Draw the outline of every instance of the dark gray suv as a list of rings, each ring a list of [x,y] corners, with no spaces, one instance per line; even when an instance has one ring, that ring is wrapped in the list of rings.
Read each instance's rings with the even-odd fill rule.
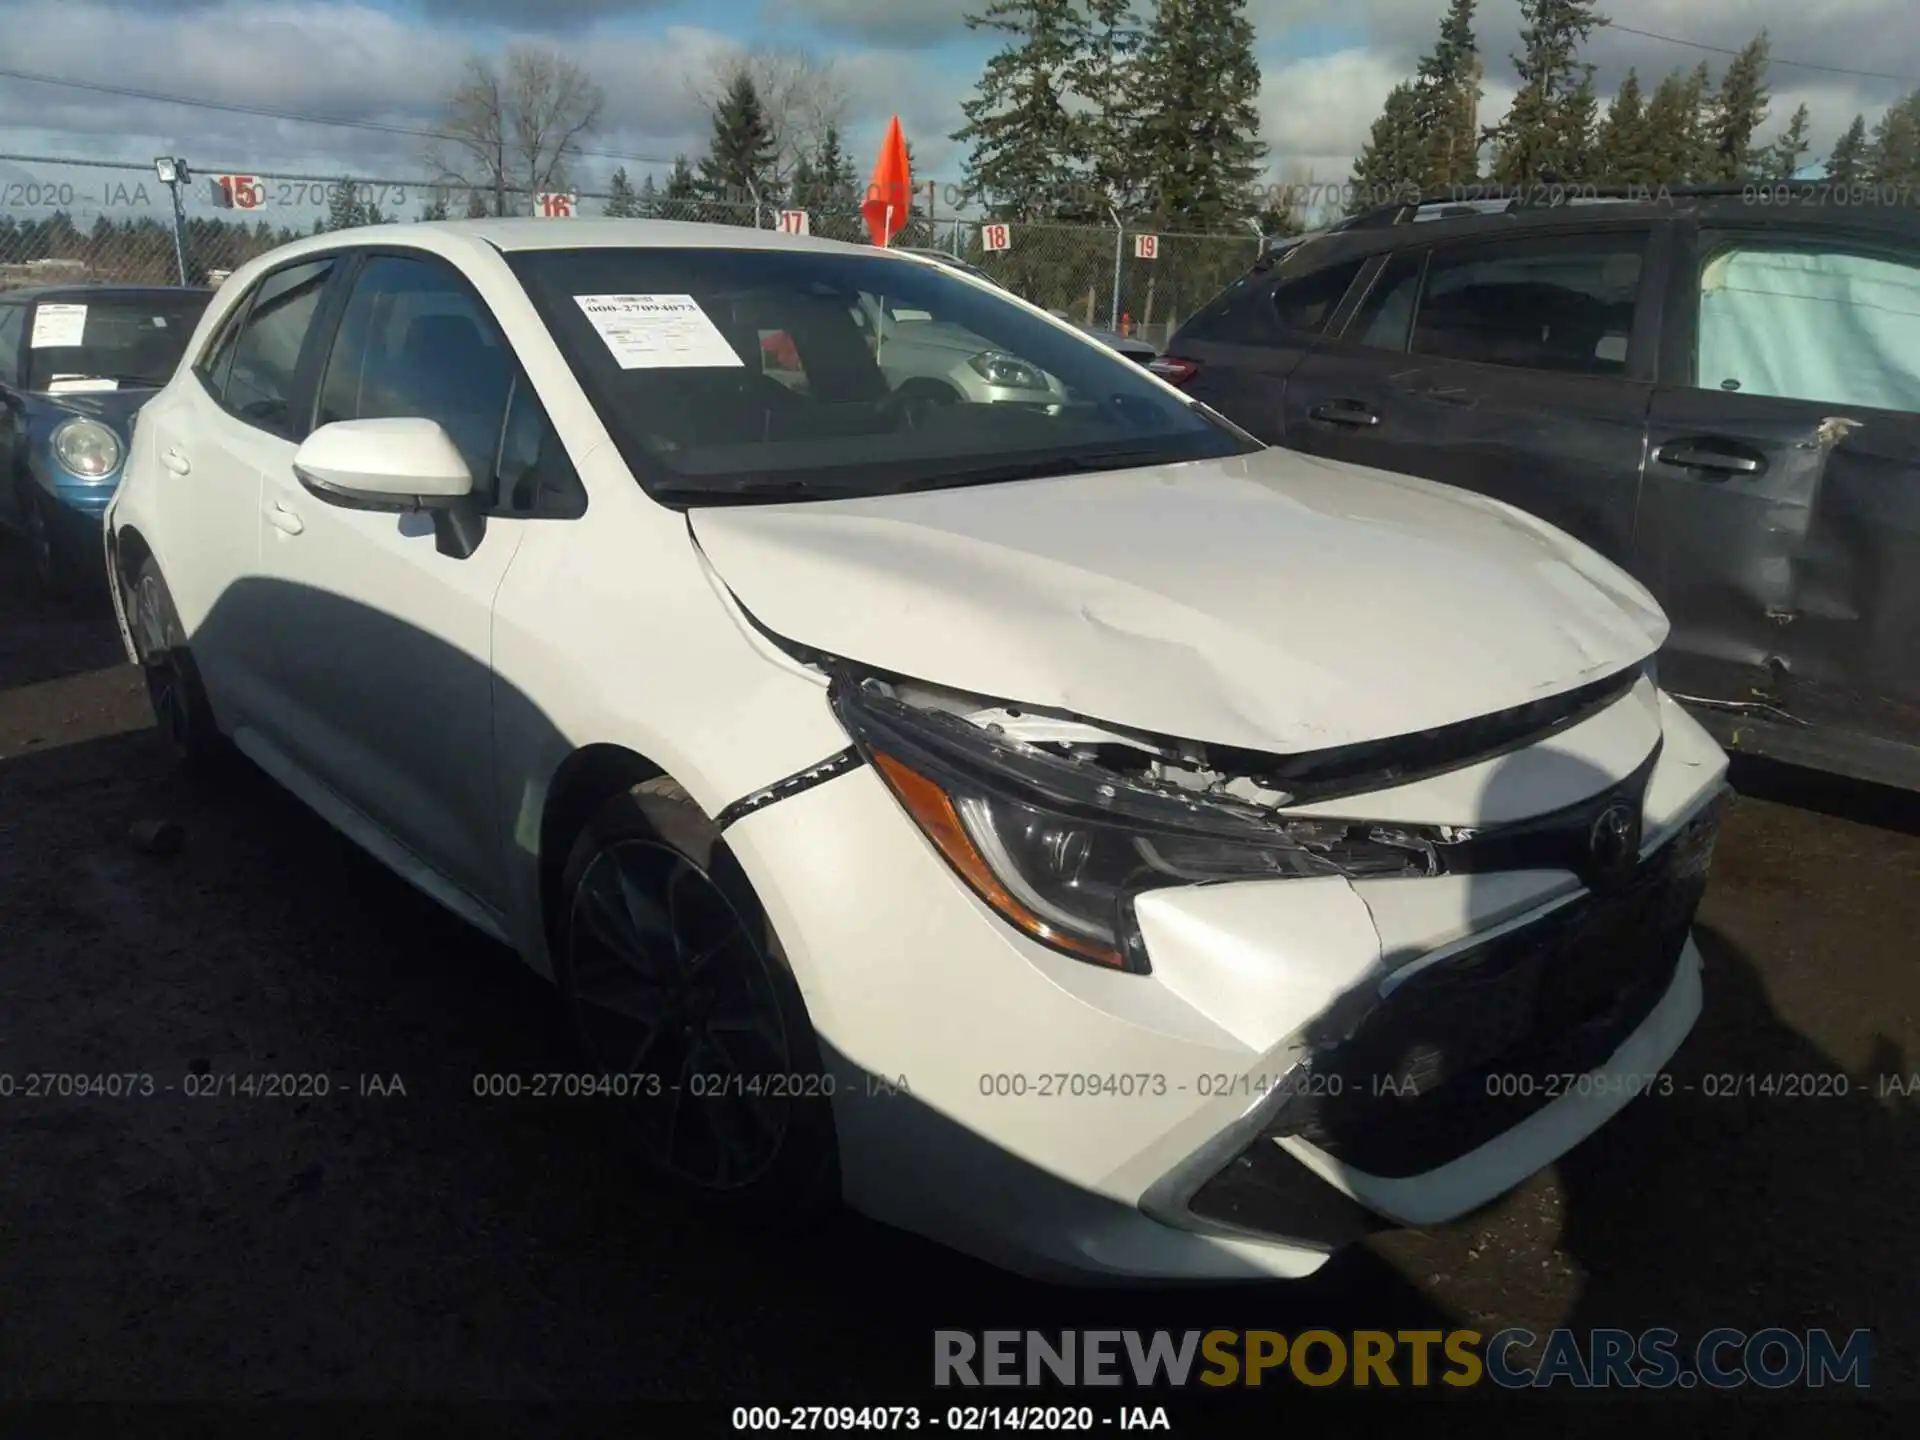
[[[1674,627],[1660,664],[1663,686],[1688,701],[1728,747],[1920,790],[1920,212],[1906,195],[1805,184],[1617,195],[1569,190],[1548,204],[1523,198],[1470,206],[1411,203],[1352,218],[1264,260],[1185,324],[1152,368],[1271,444],[1452,483],[1511,503],[1565,529],[1633,572],[1665,606]]]

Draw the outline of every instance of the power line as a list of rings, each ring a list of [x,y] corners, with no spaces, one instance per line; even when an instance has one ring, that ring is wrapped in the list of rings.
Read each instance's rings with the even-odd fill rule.
[[[462,144],[463,137],[445,132],[369,120],[319,116],[233,102],[225,102],[95,82],[60,78],[38,73],[0,67],[0,77],[112,96],[283,121],[353,129],[424,139],[439,139]],[[573,152],[579,157],[670,166],[677,162],[671,158],[635,153],[582,150]]]
[[[1912,76],[1834,66],[1783,58],[1769,54],[1768,64],[1804,69],[1845,76],[1890,81],[1903,84],[1920,84],[1920,80]],[[1732,57],[1741,54],[1738,50],[1703,43],[1626,26],[1610,20],[1605,25],[1605,29],[1693,49]]]

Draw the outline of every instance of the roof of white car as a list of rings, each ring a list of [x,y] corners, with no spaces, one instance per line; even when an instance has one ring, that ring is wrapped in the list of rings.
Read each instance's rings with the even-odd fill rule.
[[[690,248],[738,248],[799,251],[873,252],[877,248],[738,225],[645,219],[578,218],[572,219],[498,218],[388,224],[327,233],[324,238],[338,244],[378,239],[389,243],[428,240],[434,237],[461,237],[481,241],[503,251],[629,247]]]

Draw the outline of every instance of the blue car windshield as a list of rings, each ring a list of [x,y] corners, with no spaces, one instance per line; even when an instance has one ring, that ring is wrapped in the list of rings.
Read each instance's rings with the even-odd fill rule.
[[[111,381],[114,388],[160,388],[170,379],[211,295],[207,292],[97,293],[79,292],[38,301],[28,322],[24,389],[43,392],[71,388],[98,388]]]

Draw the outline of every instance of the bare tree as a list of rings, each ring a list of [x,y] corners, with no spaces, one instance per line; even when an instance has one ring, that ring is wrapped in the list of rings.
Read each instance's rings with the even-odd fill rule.
[[[692,86],[694,95],[711,116],[740,74],[750,79],[768,121],[774,148],[773,179],[784,190],[796,168],[817,150],[828,129],[842,125],[848,104],[846,90],[830,59],[823,60],[802,49],[758,46],[722,55],[709,74],[697,79]]]
[[[470,213],[477,208],[498,217],[521,209],[520,197],[565,186],[580,139],[595,128],[604,104],[604,92],[581,67],[552,50],[523,44],[511,47],[498,63],[477,55],[467,60],[461,79],[445,100],[439,127],[442,137],[432,142],[425,158],[442,186],[468,192]]]

